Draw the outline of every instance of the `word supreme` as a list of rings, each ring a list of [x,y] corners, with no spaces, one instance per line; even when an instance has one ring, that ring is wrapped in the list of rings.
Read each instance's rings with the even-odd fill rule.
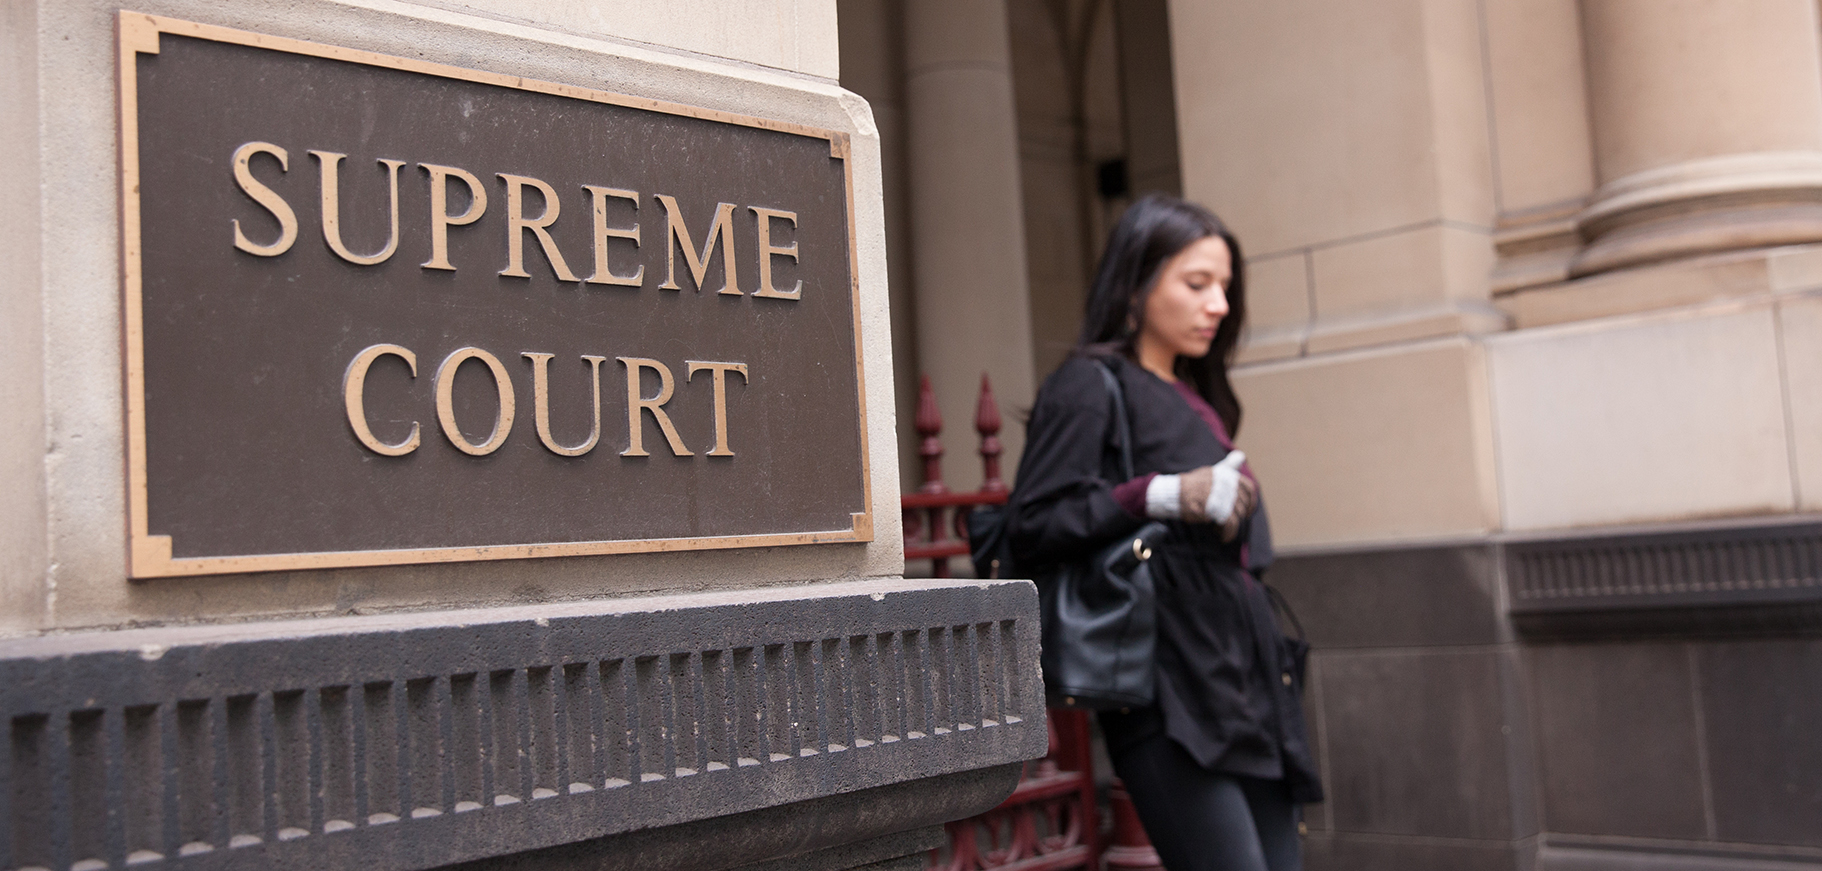
[[[609,226],[609,205],[614,201],[630,202],[635,214],[643,197],[639,192],[618,188],[583,184],[592,204],[593,274],[579,278],[549,232],[561,215],[561,201],[555,189],[545,181],[526,175],[497,173],[506,193],[507,261],[499,276],[526,278],[526,236],[535,242],[558,281],[639,288],[646,278],[643,264],[627,274],[610,267],[609,240],[628,240],[636,249],[641,243],[641,225]],[[719,202],[699,250],[673,195],[652,194],[665,213],[666,275],[659,289],[680,290],[675,262],[679,248],[697,288],[703,290],[715,254],[720,248],[725,280],[719,294],[742,296],[733,228],[737,204]],[[450,258],[449,227],[477,223],[490,207],[487,188],[475,174],[455,166],[419,163],[428,179],[430,258],[419,265],[426,270],[456,271]],[[289,151],[269,142],[253,141],[237,147],[232,156],[233,175],[242,192],[268,212],[278,225],[278,236],[267,243],[250,238],[238,219],[231,220],[234,248],[257,257],[277,257],[289,252],[299,237],[299,223],[295,209],[281,194],[254,176],[252,158],[263,154],[275,160],[281,173],[289,171]],[[340,166],[346,154],[310,149],[319,166],[322,237],[335,256],[353,265],[372,266],[388,261],[398,250],[400,237],[399,176],[405,161],[383,158],[376,161],[387,170],[390,198],[390,231],[385,245],[370,254],[350,250],[341,233]],[[747,207],[756,218],[758,286],[751,296],[787,300],[801,300],[803,280],[784,290],[774,285],[775,258],[799,259],[798,243],[775,244],[775,232],[794,233],[798,224],[797,212],[758,206]],[[467,190],[469,204],[459,213],[450,213],[450,190],[457,182]],[[527,216],[529,189],[541,203],[539,213]]]
[[[440,364],[434,377],[434,407],[442,433],[456,449],[473,456],[490,455],[505,443],[515,424],[517,407],[514,386],[505,365],[496,355],[476,347],[464,347],[449,354]],[[619,454],[628,457],[651,456],[644,446],[642,413],[652,416],[673,456],[692,456],[664,408],[676,392],[676,380],[670,368],[658,360],[638,357],[616,357],[626,373],[628,447]],[[417,355],[409,349],[395,344],[376,344],[363,349],[350,362],[343,377],[343,397],[348,422],[358,442],[379,455],[396,457],[412,453],[420,446],[421,424],[413,420],[408,435],[399,442],[385,443],[372,432],[366,408],[366,384],[372,365],[383,357],[394,356],[404,360],[413,379],[417,376]],[[525,352],[521,356],[532,363],[533,409],[537,436],[545,448],[564,457],[579,457],[596,449],[602,435],[601,367],[606,357],[583,355],[591,370],[593,406],[591,434],[579,444],[564,446],[552,435],[549,410],[549,353]],[[461,431],[454,415],[454,386],[457,370],[470,359],[485,365],[491,374],[497,393],[498,404],[492,433],[479,443],[472,441]],[[715,447],[706,454],[712,457],[734,457],[729,440],[727,393],[729,372],[748,380],[748,366],[742,362],[684,361],[686,384],[703,371],[711,374]],[[642,396],[642,372],[652,371],[660,382],[656,395]]]

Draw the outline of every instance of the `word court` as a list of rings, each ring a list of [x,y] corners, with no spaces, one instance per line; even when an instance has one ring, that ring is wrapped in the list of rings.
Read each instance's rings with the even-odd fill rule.
[[[515,389],[500,358],[480,348],[466,347],[449,354],[437,368],[435,383],[435,411],[441,430],[453,447],[470,456],[485,456],[499,449],[511,433],[516,419]],[[664,407],[675,391],[675,378],[666,364],[651,358],[618,357],[626,372],[628,446],[619,455],[645,458],[641,412],[650,413],[674,456],[691,456]],[[362,350],[347,367],[342,393],[349,425],[362,445],[382,456],[404,456],[416,450],[420,445],[421,425],[413,420],[408,437],[397,443],[382,442],[372,431],[365,408],[366,383],[370,366],[383,356],[395,356],[407,364],[414,379],[417,372],[417,354],[399,345],[377,344]],[[533,364],[534,402],[537,438],[552,454],[577,458],[595,449],[601,438],[601,398],[600,369],[605,357],[583,355],[592,375],[593,427],[584,443],[566,448],[553,437],[550,421],[549,366],[552,354],[527,352],[522,355]],[[483,363],[492,378],[498,404],[491,432],[480,444],[467,439],[455,417],[453,398],[454,377],[461,364],[472,359]],[[749,371],[744,363],[686,361],[689,379],[701,371],[711,372],[714,398],[715,446],[707,456],[734,457],[729,445],[726,377],[731,371],[745,379]],[[648,370],[659,376],[657,395],[641,397],[641,372]]]
[[[134,577],[871,540],[847,133],[770,120],[136,14],[122,17],[123,238],[129,494]]]

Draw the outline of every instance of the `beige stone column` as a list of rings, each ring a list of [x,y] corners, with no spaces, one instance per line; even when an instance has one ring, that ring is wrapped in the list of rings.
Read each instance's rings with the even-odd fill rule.
[[[1123,0],[1113,5],[1118,52],[1120,95],[1123,104],[1127,153],[1126,157],[1131,187],[1136,196],[1155,191],[1180,196],[1182,187],[1174,87],[1169,6],[1167,0]]]
[[[1006,12],[1003,0],[907,0],[905,11],[906,57],[906,117],[918,365],[932,380],[944,418],[945,479],[956,491],[979,486],[980,468],[972,423],[981,374],[988,373],[1003,411],[1015,421],[1030,405],[1034,387],[1025,241]],[[1023,445],[1023,427],[1013,423],[1002,432],[1007,472],[1011,472]]]
[[[864,98],[870,105],[880,140],[893,357],[893,376],[901,484],[913,489],[920,481],[917,447],[920,442],[912,424],[918,398],[914,289],[911,269],[908,192],[905,147],[903,0],[840,0],[838,7],[842,59],[840,85]]]
[[[1706,0],[1585,0],[1581,5],[1599,188],[1577,221],[1587,247],[1572,265],[1572,274],[1581,275],[1698,253],[1822,240],[1822,55],[1814,0],[1755,0],[1749,3]]]
[[[40,90],[36,5],[15,2],[0,14],[0,99],[0,158],[17,178],[0,191],[0,297],[0,409],[0,493],[8,494],[0,507],[0,636],[40,629],[55,599],[52,557],[44,531],[48,520],[45,477],[62,463],[61,455],[48,449],[44,388],[44,305],[38,291],[42,280],[42,247],[49,236],[44,226],[39,115],[45,111]]]

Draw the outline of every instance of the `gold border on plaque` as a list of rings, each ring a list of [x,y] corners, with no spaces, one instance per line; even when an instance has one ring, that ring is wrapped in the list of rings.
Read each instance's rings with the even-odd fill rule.
[[[119,14],[122,248],[124,308],[129,548],[129,576],[134,579],[269,571],[779,546],[805,544],[871,542],[874,534],[853,175],[849,136],[843,132],[602,91],[292,39],[123,10]],[[136,55],[159,53],[162,33],[381,67],[829,140],[831,157],[843,161],[847,213],[863,511],[852,513],[851,529],[725,536],[572,542],[184,558],[173,558],[172,537],[149,533],[146,458]]]

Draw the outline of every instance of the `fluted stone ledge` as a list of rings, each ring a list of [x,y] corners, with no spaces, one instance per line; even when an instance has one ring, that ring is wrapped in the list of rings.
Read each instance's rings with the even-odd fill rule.
[[[478,860],[842,796],[848,813],[866,809],[868,790],[1010,765],[1045,753],[1047,738],[1037,667],[1036,595],[1030,583],[879,580],[557,605],[61,635],[0,642],[0,703],[11,751],[0,755],[0,867],[418,869]],[[959,793],[959,803],[876,799],[864,818],[721,847],[729,867],[834,844],[934,824],[991,805],[1017,778],[1003,771]]]

